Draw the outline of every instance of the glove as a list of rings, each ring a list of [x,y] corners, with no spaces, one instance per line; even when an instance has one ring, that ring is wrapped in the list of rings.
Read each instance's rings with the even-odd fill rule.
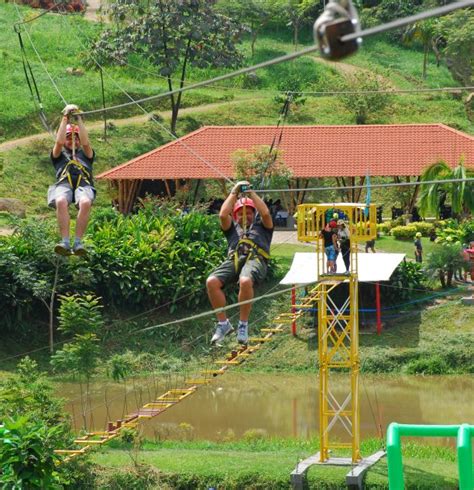
[[[80,112],[79,108],[77,105],[73,104],[67,104],[62,111],[62,114],[66,116],[72,115],[72,114]]]
[[[231,192],[232,194],[237,195],[241,192],[245,192],[251,189],[252,186],[251,185],[248,181],[242,180],[244,181],[239,181],[233,188]]]

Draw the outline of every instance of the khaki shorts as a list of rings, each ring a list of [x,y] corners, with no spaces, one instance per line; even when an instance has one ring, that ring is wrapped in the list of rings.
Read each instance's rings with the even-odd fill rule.
[[[88,198],[92,203],[95,199],[96,192],[94,187],[88,185],[82,186],[77,187],[74,191],[70,185],[65,183],[57,184],[49,186],[47,199],[49,208],[50,207],[56,208],[56,200],[60,197],[65,197],[69,205],[74,201],[77,207],[82,198]]]
[[[228,258],[211,273],[210,275],[218,278],[223,284],[225,286],[229,284],[236,283],[240,277],[250,277],[255,285],[260,282],[267,276],[268,266],[265,259],[258,257],[248,259],[242,256],[239,260],[238,270],[235,269],[235,264],[233,258]]]

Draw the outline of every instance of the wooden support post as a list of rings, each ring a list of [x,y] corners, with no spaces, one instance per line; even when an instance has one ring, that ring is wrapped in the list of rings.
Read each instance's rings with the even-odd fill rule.
[[[381,311],[380,290],[380,284],[377,282],[375,285],[375,289],[376,309],[376,313],[377,331],[377,335],[380,335],[382,330],[381,315]]]
[[[164,181],[166,189],[168,196],[169,197],[171,198],[172,196],[169,184],[167,179],[164,179]]]
[[[296,301],[296,290],[295,286],[293,286],[291,292],[291,296],[292,312],[293,316],[296,312],[296,307],[295,309]],[[293,318],[291,330],[292,330],[292,335],[296,337],[296,318]]]

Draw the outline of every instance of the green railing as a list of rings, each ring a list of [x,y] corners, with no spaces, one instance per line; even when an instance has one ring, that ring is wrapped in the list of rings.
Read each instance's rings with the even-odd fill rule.
[[[459,490],[472,490],[474,485],[471,440],[474,434],[474,426],[466,424],[458,425],[414,425],[391,423],[387,430],[387,448],[388,468],[389,486],[390,490],[404,490],[404,482],[401,449],[401,436],[430,437],[457,437],[457,449],[459,476]]]

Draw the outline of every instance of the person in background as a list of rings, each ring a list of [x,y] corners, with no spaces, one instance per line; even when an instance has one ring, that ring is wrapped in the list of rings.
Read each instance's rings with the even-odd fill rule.
[[[350,239],[349,230],[345,223],[342,219],[337,220],[338,229],[337,236],[340,250],[346,269],[346,273],[349,273],[350,269]]]
[[[89,141],[88,134],[83,122],[78,106],[69,103],[64,109],[60,125],[58,129],[54,146],[51,153],[51,160],[56,172],[56,183],[48,188],[48,206],[55,208],[61,237],[61,241],[56,245],[54,250],[56,254],[67,256],[73,253],[79,256],[83,256],[87,253],[82,243],[82,238],[87,228],[91,207],[96,195],[96,191],[93,185],[92,168],[95,155]],[[78,210],[74,242],[71,250],[70,237],[70,224],[69,205],[74,202]],[[73,117],[78,125],[72,124]]]
[[[339,249],[337,241],[337,222],[331,219],[326,225],[322,231],[320,235],[324,242],[324,246],[327,259],[327,273],[336,273],[337,270],[336,265],[336,260]]]
[[[371,240],[366,241],[365,248],[365,252],[368,253],[369,249],[374,253],[376,253],[375,246],[375,239],[371,239]]]
[[[417,263],[422,263],[422,255],[423,249],[422,245],[421,240],[422,235],[421,232],[417,232],[415,236],[414,246],[415,248],[415,259]]]
[[[226,298],[223,288],[227,285],[239,283],[239,302],[254,299],[254,285],[264,279],[267,273],[270,256],[270,249],[273,232],[273,221],[268,207],[256,193],[250,190],[250,184],[246,181],[242,181],[236,184],[227,198],[222,205],[219,215],[221,228],[228,242],[228,258],[214,270],[208,278],[206,283],[209,300],[214,309],[226,306]],[[237,331],[237,340],[239,344],[247,345],[248,341],[248,324],[252,303],[240,305],[240,319]],[[217,315],[218,324],[210,343],[218,345],[225,336],[234,330],[224,311]],[[250,197],[237,198],[241,192]]]

